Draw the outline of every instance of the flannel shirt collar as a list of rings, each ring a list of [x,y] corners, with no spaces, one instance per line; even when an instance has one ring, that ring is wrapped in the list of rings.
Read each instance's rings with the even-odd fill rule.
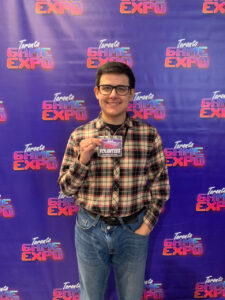
[[[105,127],[106,125],[102,117],[102,116],[101,112],[96,120],[95,124],[97,129],[101,129]],[[132,118],[130,117],[128,113],[126,114],[126,118],[124,122],[123,127],[125,127],[132,128],[133,126]]]

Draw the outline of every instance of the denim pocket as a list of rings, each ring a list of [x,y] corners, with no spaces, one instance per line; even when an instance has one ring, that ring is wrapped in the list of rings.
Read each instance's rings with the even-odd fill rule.
[[[145,213],[145,210],[143,210],[138,216],[138,220],[135,222],[134,223],[126,224],[126,228],[135,236],[143,238],[148,238],[149,235],[141,235],[134,232],[142,225],[143,221],[143,217]]]
[[[93,217],[89,215],[87,211],[80,207],[79,211],[77,215],[76,221],[76,225],[82,229],[85,230],[89,230],[89,229],[97,224],[99,218],[96,215],[96,218]]]

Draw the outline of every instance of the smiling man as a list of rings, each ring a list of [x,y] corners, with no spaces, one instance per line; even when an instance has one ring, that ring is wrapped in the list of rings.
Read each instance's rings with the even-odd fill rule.
[[[156,223],[165,202],[169,197],[169,181],[161,139],[156,129],[152,126],[131,118],[127,113],[127,108],[135,93],[135,78],[131,69],[125,64],[117,62],[108,62],[99,68],[96,75],[95,95],[101,108],[101,112],[98,118],[74,130],[69,139],[60,171],[59,184],[63,193],[69,196],[73,196],[76,202],[80,207],[77,217],[75,229],[75,242],[81,289],[80,300],[103,300],[107,286],[111,265],[114,271],[118,296],[119,300],[140,300],[143,292],[145,268],[148,248],[148,236]]]

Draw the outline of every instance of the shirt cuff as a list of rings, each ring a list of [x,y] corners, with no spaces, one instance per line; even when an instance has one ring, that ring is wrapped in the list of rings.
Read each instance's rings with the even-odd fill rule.
[[[152,221],[151,218],[151,216],[149,212],[148,211],[147,209],[146,213],[143,218],[143,222],[149,227],[150,231],[150,233],[153,229],[157,221],[157,220]]]
[[[81,178],[85,177],[87,172],[89,168],[88,166],[83,164],[78,160],[76,160],[73,166],[70,166],[70,170],[71,174],[77,178]]]

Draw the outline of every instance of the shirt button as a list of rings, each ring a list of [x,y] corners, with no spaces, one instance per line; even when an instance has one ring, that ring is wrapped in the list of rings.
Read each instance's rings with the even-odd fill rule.
[[[119,189],[119,183],[115,181],[113,184],[113,190],[115,191]]]
[[[109,226],[107,226],[107,230],[110,230],[112,228]]]

